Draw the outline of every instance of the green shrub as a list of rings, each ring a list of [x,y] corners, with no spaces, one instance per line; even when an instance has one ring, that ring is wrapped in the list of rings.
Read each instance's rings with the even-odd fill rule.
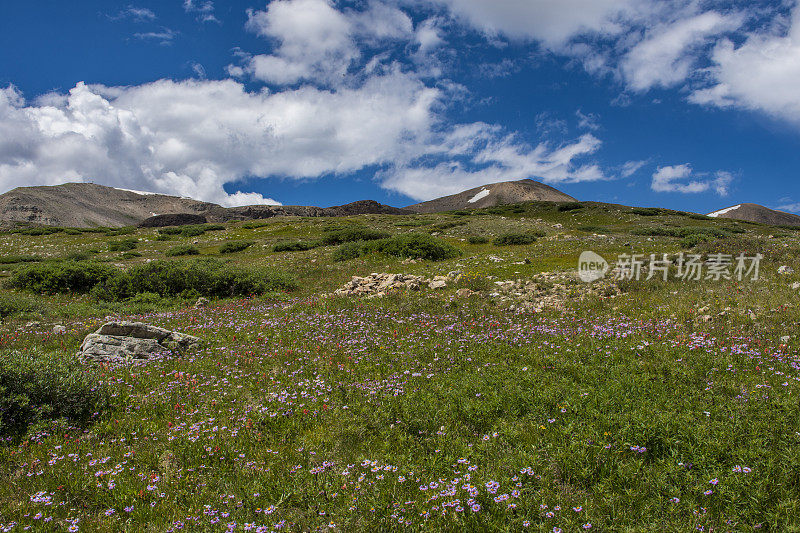
[[[363,252],[377,252],[393,256],[407,258],[420,258],[435,261],[457,257],[461,254],[459,249],[441,240],[426,234],[414,234],[400,235],[388,238],[363,243]]]
[[[691,234],[684,237],[681,241],[681,246],[684,248],[693,248],[698,245],[709,240],[707,236],[700,234]]]
[[[77,228],[66,228],[63,232],[67,235],[82,235],[83,233],[84,232]]]
[[[298,241],[300,242],[283,242],[275,244],[272,248],[273,252],[301,251],[309,250],[317,247],[318,243],[310,242]]]
[[[186,244],[176,246],[164,252],[165,256],[169,257],[173,257],[195,255],[199,255],[200,251],[193,245]]]
[[[332,256],[332,260],[339,262],[354,259],[362,255],[363,251],[362,243],[356,242],[351,242],[349,243],[345,243],[336,248]]]
[[[285,275],[271,270],[249,270],[231,267],[219,261],[203,260],[190,262],[168,261],[156,261],[132,268],[127,274],[127,286],[111,290],[126,290],[128,294],[118,292],[115,296],[119,299],[128,295],[147,292],[158,294],[162,296],[178,296],[187,291],[196,291],[198,296],[227,297],[297,289],[295,282]]]
[[[225,230],[225,226],[221,224],[197,224],[195,225],[171,226],[158,229],[158,234],[165,235],[180,235],[184,237],[191,237],[203,235],[206,231],[218,231]]]
[[[63,257],[63,260],[70,261],[83,261],[87,260],[91,258],[94,252],[88,251],[75,251],[70,253]]]
[[[697,220],[713,220],[713,218],[703,214],[691,213],[689,213],[685,215],[692,219]]]
[[[255,243],[252,241],[229,241],[219,246],[219,253],[223,254],[234,253],[242,251],[252,246]]]
[[[558,211],[565,212],[585,208],[584,204],[580,202],[570,202],[564,203],[558,205]]]
[[[478,236],[474,235],[468,237],[468,241],[469,243],[474,245],[485,244],[491,241],[490,240],[489,238],[484,236]]]
[[[436,224],[432,227],[432,231],[444,231],[452,228],[466,225],[468,221],[447,221]]]
[[[132,259],[140,257],[142,257],[142,254],[138,252],[133,251],[129,251],[121,254],[122,259]]]
[[[13,233],[17,233],[22,235],[31,236],[37,236],[50,235],[61,232],[65,229],[60,227],[46,226],[40,227],[33,227],[14,230]]]
[[[508,233],[501,235],[494,239],[493,244],[496,246],[521,245],[527,245],[536,242],[538,236],[542,236],[531,232],[527,233]]]
[[[0,294],[0,318],[6,318],[21,314],[37,310],[38,306],[35,302],[17,295]]]
[[[732,234],[727,230],[722,228],[693,226],[681,227],[660,226],[658,227],[634,228],[630,234],[648,236],[662,236],[682,238],[695,234],[700,235],[704,235],[708,237],[719,238],[729,237]]]
[[[134,234],[136,231],[136,227],[132,226],[124,226],[126,227],[114,228],[109,228],[104,230],[104,233],[108,236],[118,236]]]
[[[161,234],[159,233],[155,238],[156,241],[166,241],[173,240],[173,235],[165,234]]]
[[[0,264],[8,264],[25,263],[38,262],[42,261],[42,257],[31,255],[13,255],[9,256],[4,256],[0,257]]]
[[[367,228],[355,227],[331,232],[324,236],[320,239],[321,244],[326,246],[331,245],[336,245],[350,242],[367,241],[387,238],[390,236],[388,233]]]
[[[18,437],[24,435],[30,426],[53,420],[64,419],[70,424],[82,424],[111,407],[111,395],[107,388],[98,385],[100,378],[95,371],[88,369],[73,355],[58,353],[39,353],[32,350],[21,352],[0,352],[0,437]]]
[[[126,239],[118,240],[108,242],[108,248],[110,252],[130,251],[137,248],[138,243],[138,239],[134,238],[130,238]]]
[[[592,225],[582,225],[575,228],[579,231],[594,233],[607,233],[609,232],[608,228],[602,226]]]
[[[656,208],[634,208],[630,211],[634,214],[647,217],[652,216],[657,216],[665,213],[664,209]]]
[[[8,282],[8,287],[26,290],[38,293],[68,293],[72,292],[83,293],[89,292],[95,285],[120,275],[120,272],[111,266],[87,261],[82,262],[65,261],[61,262],[50,262],[24,266],[13,273]]]

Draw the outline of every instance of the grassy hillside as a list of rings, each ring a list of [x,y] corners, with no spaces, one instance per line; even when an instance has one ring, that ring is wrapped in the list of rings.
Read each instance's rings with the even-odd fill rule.
[[[0,415],[0,527],[12,531],[332,531],[795,531],[800,530],[800,361],[797,348],[799,273],[777,274],[781,265],[800,271],[800,232],[665,210],[592,203],[530,204],[432,215],[275,219],[218,226],[104,231],[55,230],[0,234]],[[760,281],[608,280],[595,292],[574,277],[579,254],[591,249],[613,262],[619,254],[762,253]],[[110,317],[133,319],[195,335],[206,341],[201,351],[112,368],[83,362],[74,356],[84,336]],[[454,272],[446,288],[391,292],[382,298],[332,296],[350,278],[377,272],[433,277]],[[199,295],[211,299],[209,307],[193,307]],[[541,301],[543,312],[520,312]],[[407,260],[428,253],[441,260]]]

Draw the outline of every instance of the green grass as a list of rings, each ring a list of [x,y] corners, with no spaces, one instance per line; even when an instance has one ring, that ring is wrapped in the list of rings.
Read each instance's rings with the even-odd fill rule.
[[[107,233],[0,234],[7,257],[36,257],[40,262],[7,261],[2,267],[6,282],[0,293],[0,386],[5,387],[0,406],[13,416],[0,447],[0,526],[62,531],[77,519],[80,531],[226,531],[228,523],[288,531],[586,531],[691,531],[797,531],[800,527],[800,380],[796,309],[798,274],[777,276],[777,267],[786,264],[800,272],[800,235],[771,227],[702,219],[667,210],[643,210],[583,201],[578,207],[539,203],[465,212],[453,226],[453,214],[409,216],[375,215],[332,220],[283,218],[228,226],[193,237],[204,256],[240,240],[260,243],[214,261],[163,257],[174,243],[159,241],[157,230],[137,229],[137,256],[119,264],[120,254],[107,251]],[[580,298],[581,282],[566,281],[564,306],[529,315],[510,312],[495,282],[575,270],[579,253],[589,248],[611,260],[620,254],[676,253],[696,235],[691,253],[762,253],[762,281],[622,282],[622,296]],[[139,320],[199,336],[206,342],[200,350],[135,366],[97,367],[73,358],[82,339],[110,316]],[[464,273],[444,289],[390,294],[380,299],[326,297],[353,276],[385,271],[431,277],[454,271]],[[490,242],[504,235],[541,235],[526,246],[495,247]],[[319,247],[328,235],[392,235]],[[299,251],[272,251],[283,243],[315,243]],[[201,293],[212,299],[208,308],[192,308]],[[463,287],[480,293],[468,299],[455,295]],[[51,333],[55,321],[68,328],[63,336]],[[92,259],[65,261],[60,258],[89,253]],[[546,291],[563,282],[550,280],[537,285]]]

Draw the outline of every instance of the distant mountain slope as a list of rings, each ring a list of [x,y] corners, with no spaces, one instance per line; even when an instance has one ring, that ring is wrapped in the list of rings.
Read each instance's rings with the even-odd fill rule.
[[[19,187],[0,196],[0,226],[24,224],[75,227],[143,225],[157,227],[167,224],[196,223],[204,219],[209,222],[221,222],[239,220],[261,219],[284,216],[343,216],[365,214],[409,214],[409,211],[384,205],[371,200],[358,201],[346,205],[325,208],[310,206],[273,206],[259,205],[225,208],[216,204],[172,196],[114,188],[90,183],[71,183],[53,186]]]
[[[714,218],[722,218],[735,219],[773,225],[785,225],[800,226],[800,216],[781,211],[773,210],[757,204],[745,203],[733,206],[713,212],[707,215]]]
[[[572,202],[576,199],[551,187],[529,179],[524,179],[518,181],[502,182],[481,186],[456,194],[408,206],[406,209],[418,213],[433,213],[454,210],[480,208],[534,201]]]
[[[179,197],[125,190],[91,183],[69,183],[64,185],[50,186],[19,187],[0,196],[0,224],[9,225],[20,223],[43,225],[78,227],[105,226],[114,227],[136,224],[153,215],[173,213],[204,213],[218,205]]]

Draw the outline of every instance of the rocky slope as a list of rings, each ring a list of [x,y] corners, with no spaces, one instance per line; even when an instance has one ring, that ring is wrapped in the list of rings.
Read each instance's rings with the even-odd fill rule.
[[[510,204],[535,201],[570,202],[576,199],[551,187],[529,179],[524,179],[519,181],[501,182],[477,187],[463,192],[408,206],[406,209],[418,213],[433,213],[454,210],[482,208]]]
[[[772,225],[783,225],[800,226],[800,216],[767,208],[757,204],[746,203],[733,206],[713,212],[707,215],[714,218],[722,218],[735,219]]]
[[[21,223],[40,225],[79,227],[103,226],[116,227],[136,224],[153,215],[172,213],[203,213],[213,208],[220,207],[213,204],[180,197],[130,191],[89,183],[70,183],[54,186],[19,187],[0,196],[0,225],[6,226]]]
[[[172,196],[119,189],[91,183],[71,183],[53,186],[19,187],[0,196],[0,226],[11,226],[21,224],[77,227],[142,225],[156,227],[173,224],[208,222],[222,222],[238,220],[261,219],[283,216],[344,216],[362,214],[408,214],[408,211],[388,206],[369,200],[354,202],[346,205],[325,208],[310,206],[270,206],[260,205],[226,208],[216,204]]]

